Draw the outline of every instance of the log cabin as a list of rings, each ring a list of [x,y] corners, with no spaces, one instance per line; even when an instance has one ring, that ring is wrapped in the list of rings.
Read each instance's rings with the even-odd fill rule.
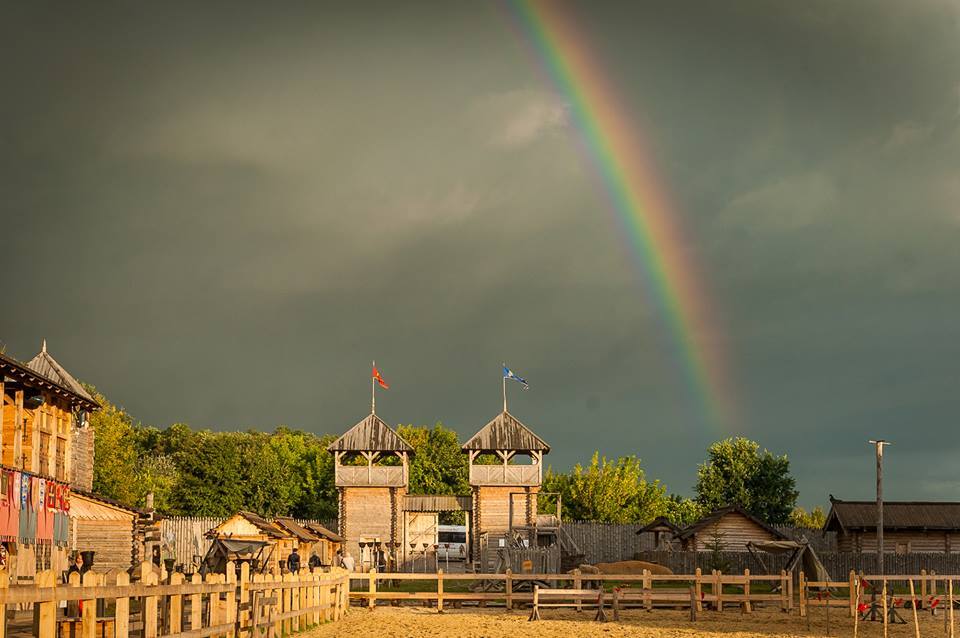
[[[330,445],[327,449],[334,454],[335,482],[338,492],[338,515],[339,535],[345,539],[344,548],[355,558],[357,569],[367,569],[378,564],[385,555],[391,565],[397,565],[401,559],[402,521],[402,504],[408,488],[409,475],[408,464],[414,449],[372,410],[371,414],[356,424]]]
[[[680,530],[676,535],[684,551],[711,551],[715,544],[719,544],[721,551],[747,552],[747,543],[764,541],[789,540],[786,535],[735,505],[731,505],[711,512],[694,523]]]
[[[75,378],[52,357],[44,341],[40,352],[26,364],[0,352],[0,512],[0,538],[9,553],[8,569],[20,581],[30,581],[39,569],[63,570],[67,567],[69,538],[71,489],[90,490],[93,482],[93,433],[86,416],[101,407]]]
[[[960,550],[960,502],[884,501],[884,553],[904,554],[915,553],[950,553]],[[837,532],[837,551],[861,553],[877,553],[877,509],[875,501],[842,501],[830,495],[831,507],[824,524],[823,532]]]
[[[71,552],[94,552],[92,559],[93,565],[86,565],[95,572],[104,573],[112,569],[128,570],[143,552],[137,532],[137,524],[141,512],[112,500],[86,492],[73,491],[71,495],[70,512],[69,545]],[[89,554],[86,559],[89,563]]]
[[[542,463],[544,454],[549,453],[549,445],[505,409],[462,445],[462,451],[468,455],[469,478],[472,494],[472,514],[470,544],[472,561],[480,561],[483,545],[497,545],[516,529],[527,536],[531,546],[536,544],[538,519],[537,498],[543,479]],[[517,455],[529,457],[530,462],[525,464],[516,463]],[[484,456],[496,458],[496,464],[486,464],[482,462]]]

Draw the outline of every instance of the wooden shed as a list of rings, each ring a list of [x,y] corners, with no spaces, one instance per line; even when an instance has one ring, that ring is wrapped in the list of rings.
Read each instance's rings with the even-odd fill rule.
[[[479,560],[484,544],[499,544],[513,530],[524,531],[533,545],[536,541],[537,511],[537,497],[542,481],[543,455],[550,451],[549,445],[505,409],[461,446],[469,460],[469,480],[472,490],[472,533],[470,540],[473,560]],[[493,455],[498,461],[494,464],[481,464],[482,455]],[[517,454],[530,457],[530,464],[517,464]]]
[[[326,528],[318,523],[308,522],[304,526],[318,537],[318,541],[314,544],[312,553],[318,556],[322,566],[335,566],[337,563],[337,554],[343,546],[344,538]],[[309,561],[309,555],[304,559]]]
[[[884,501],[884,552],[900,554],[915,553],[951,553],[955,550],[960,551],[960,502]],[[831,506],[823,530],[837,533],[837,547],[838,551],[877,553],[877,509],[875,501],[843,501],[830,496]]]
[[[659,516],[636,532],[638,535],[645,534],[650,534],[653,538],[653,546],[655,550],[669,550],[673,548],[673,539],[681,532],[680,528],[665,517]]]
[[[273,522],[296,539],[296,545],[303,564],[305,566],[315,544],[320,540],[318,536],[308,529],[301,525],[291,517],[276,517]]]
[[[243,540],[268,542],[271,551],[265,552],[266,570],[271,571],[279,568],[280,560],[285,561],[298,542],[295,536],[275,523],[251,512],[245,511],[240,511],[207,532],[206,537],[228,540]]]
[[[69,517],[70,548],[72,552],[95,551],[92,569],[97,572],[106,572],[113,569],[127,570],[132,566],[134,555],[142,555],[142,550],[137,548],[136,522],[140,511],[125,506],[106,498],[87,493],[73,492],[71,499]]]
[[[358,568],[367,569],[379,562],[384,553],[394,565],[398,564],[400,544],[402,537],[402,504],[408,483],[408,463],[414,449],[376,414],[372,413],[356,424],[329,446],[328,450],[334,454],[335,482],[339,492],[338,509],[339,535],[345,539],[345,549],[355,557]]]
[[[740,506],[733,505],[715,510],[679,532],[676,536],[685,551],[710,551],[718,541],[723,551],[747,552],[747,543],[781,540],[790,540],[787,536],[744,510]]]

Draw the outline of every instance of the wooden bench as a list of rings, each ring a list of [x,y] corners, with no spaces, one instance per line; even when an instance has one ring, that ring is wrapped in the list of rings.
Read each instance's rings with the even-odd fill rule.
[[[605,622],[606,616],[604,609],[604,590],[582,589],[552,589],[542,588],[538,585],[533,588],[533,607],[528,621],[540,620],[539,608],[580,608],[584,603],[597,606],[597,613],[595,620]],[[552,602],[541,602],[544,598]]]

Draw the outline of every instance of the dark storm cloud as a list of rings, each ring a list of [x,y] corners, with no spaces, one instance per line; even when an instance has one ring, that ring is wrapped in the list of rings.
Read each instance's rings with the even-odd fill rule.
[[[46,336],[55,357],[148,423],[223,428],[293,426],[318,432],[340,432],[365,413],[367,362],[376,357],[393,388],[378,403],[389,422],[446,422],[468,436],[499,409],[498,364],[505,359],[533,383],[530,392],[514,394],[512,410],[554,445],[551,462],[563,468],[599,449],[606,454],[636,453],[673,490],[688,492],[707,443],[727,433],[705,425],[603,196],[580,153],[566,100],[546,85],[500,13],[485,5],[408,5],[191,6],[10,7],[0,33],[11,52],[0,63],[5,82],[0,118],[6,299],[0,333],[10,353],[26,359]],[[735,430],[791,456],[806,504],[869,494],[871,466],[866,438],[882,435],[898,442],[889,457],[890,493],[898,497],[958,498],[952,425],[958,406],[960,178],[960,29],[956,2],[787,3],[587,4],[571,8],[627,107],[635,112],[679,210],[713,296],[745,417]]]

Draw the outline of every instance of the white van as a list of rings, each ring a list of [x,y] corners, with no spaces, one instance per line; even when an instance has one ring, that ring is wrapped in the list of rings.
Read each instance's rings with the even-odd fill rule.
[[[437,556],[439,560],[466,560],[467,552],[466,526],[458,525],[438,525],[438,543]]]

